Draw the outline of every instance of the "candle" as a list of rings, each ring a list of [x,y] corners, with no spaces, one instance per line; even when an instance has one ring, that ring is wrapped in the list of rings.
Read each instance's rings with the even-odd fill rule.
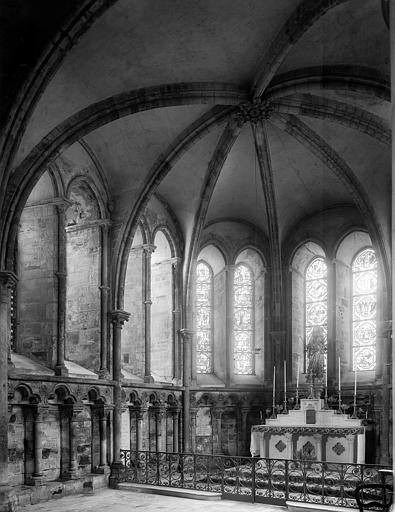
[[[287,390],[286,379],[287,378],[286,371],[286,360],[284,360],[284,393],[285,395]]]
[[[357,369],[355,369],[355,373],[354,386],[354,396],[356,396],[357,390]]]
[[[328,382],[328,369],[326,364],[325,371],[325,388],[327,388]]]
[[[299,387],[299,362],[300,362],[298,357],[297,363],[297,367],[296,382],[296,386],[298,390]]]
[[[338,362],[338,379],[339,391],[341,391],[341,362],[340,357],[339,355]]]
[[[276,368],[274,365],[273,376],[273,400],[275,400],[275,394],[276,378]]]

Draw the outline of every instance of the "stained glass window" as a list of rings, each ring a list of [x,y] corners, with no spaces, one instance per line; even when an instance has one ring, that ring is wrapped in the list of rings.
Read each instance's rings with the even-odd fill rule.
[[[212,373],[213,369],[212,352],[213,328],[213,280],[211,268],[204,262],[197,263],[196,286],[196,365],[198,373]]]
[[[251,270],[245,265],[241,264],[236,267],[234,275],[234,304],[233,310],[234,318],[233,322],[234,338],[234,370],[235,374],[243,374],[245,375],[254,373],[253,357],[254,335],[254,320],[253,316],[254,293],[253,278]]]
[[[307,268],[305,278],[305,332],[306,348],[311,340],[313,333],[319,333],[324,337],[325,345],[327,342],[327,266],[324,258],[318,257],[311,262]],[[308,365],[308,361],[306,361],[306,368]]]
[[[369,248],[360,252],[355,259],[352,266],[352,287],[353,291],[352,304],[352,316],[353,364],[353,369],[358,371],[369,370],[374,370],[376,363],[376,322],[377,296],[377,260],[373,249]]]

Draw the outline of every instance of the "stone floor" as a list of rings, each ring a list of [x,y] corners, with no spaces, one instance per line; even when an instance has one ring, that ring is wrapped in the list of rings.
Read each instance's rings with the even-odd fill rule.
[[[287,507],[279,507],[271,505],[254,504],[245,502],[225,500],[217,501],[207,501],[139,493],[127,491],[105,489],[91,494],[83,494],[65,497],[19,508],[18,512],[129,512],[136,509],[142,509],[146,512],[152,512],[156,511],[169,512],[185,511],[192,512],[225,512],[229,511],[246,512],[277,512],[286,511]]]

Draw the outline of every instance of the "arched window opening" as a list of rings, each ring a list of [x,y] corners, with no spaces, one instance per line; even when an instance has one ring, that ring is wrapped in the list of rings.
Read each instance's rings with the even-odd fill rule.
[[[254,360],[253,356],[254,342],[254,285],[252,272],[245,264],[240,264],[235,268],[234,279],[234,287],[233,291],[234,297],[234,320],[233,324],[234,338],[233,352],[234,356],[234,374],[249,375],[254,373]]]
[[[154,241],[155,249],[151,257],[151,298],[152,302],[151,317],[151,368],[155,379],[166,380],[172,380],[174,372],[173,320],[174,300],[172,261],[172,256],[170,243],[163,231],[160,230],[156,233]]]
[[[327,345],[327,266],[324,258],[317,257],[307,266],[305,277],[305,360],[306,369],[308,365],[307,347],[314,336],[318,335],[324,338],[325,345]]]
[[[196,273],[196,357],[197,373],[209,374],[213,372],[213,273],[211,267],[202,261],[197,264]]]
[[[361,251],[356,257],[352,266],[352,340],[353,362],[353,370],[363,371],[370,370],[374,370],[376,365],[376,323],[377,301],[377,261],[375,253],[372,247]]]

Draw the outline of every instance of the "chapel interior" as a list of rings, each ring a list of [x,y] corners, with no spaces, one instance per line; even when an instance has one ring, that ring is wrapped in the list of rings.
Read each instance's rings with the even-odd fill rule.
[[[301,400],[316,395],[327,408],[358,420],[365,433],[364,464],[392,465],[391,130],[389,0],[33,0],[2,0],[0,10],[1,159],[0,167],[0,511],[82,488],[89,477],[95,487],[106,486],[123,450],[251,456],[251,429],[277,417],[282,425]],[[313,362],[317,352],[321,371],[313,391]],[[313,355],[309,351],[318,335],[322,347]]]

